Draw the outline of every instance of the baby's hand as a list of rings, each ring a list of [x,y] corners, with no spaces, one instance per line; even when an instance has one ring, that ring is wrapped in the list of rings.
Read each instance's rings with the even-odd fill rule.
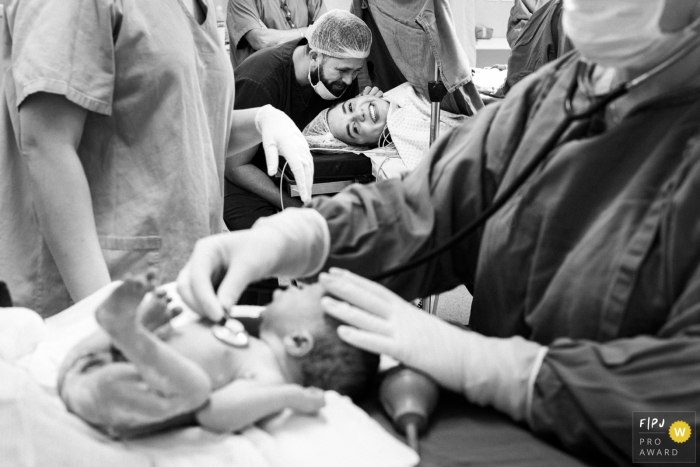
[[[311,387],[307,388],[298,386],[298,390],[294,391],[289,401],[289,408],[301,413],[312,415],[317,413],[321,408],[325,406],[325,401],[324,392],[320,389]]]

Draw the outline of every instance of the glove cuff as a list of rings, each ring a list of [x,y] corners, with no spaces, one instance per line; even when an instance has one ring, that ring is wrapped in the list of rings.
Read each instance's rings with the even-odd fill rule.
[[[483,406],[490,405],[507,414],[517,421],[522,421],[528,418],[528,414],[532,399],[532,388],[548,348],[518,336],[507,338],[489,338],[473,332],[470,336],[465,336],[469,341],[469,349],[465,359],[465,369],[464,394],[470,401]]]
[[[272,111],[276,110],[272,105],[268,104],[260,107],[255,116],[255,126],[258,132],[262,135],[262,121],[266,119],[264,116]]]
[[[260,218],[253,226],[253,230],[264,230],[272,231],[279,237],[283,239],[282,243],[285,247],[273,268],[276,275],[297,278],[307,277],[317,274],[325,263],[330,251],[330,233],[325,218],[315,210],[306,208],[288,208],[280,213],[269,217]]]

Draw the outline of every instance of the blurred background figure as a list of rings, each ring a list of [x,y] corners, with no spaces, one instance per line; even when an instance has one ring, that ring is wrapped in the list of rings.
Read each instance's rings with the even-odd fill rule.
[[[245,59],[255,51],[275,46],[296,39],[304,37],[307,27],[327,10],[323,0],[228,0],[227,26],[231,42],[231,58],[234,69]]]

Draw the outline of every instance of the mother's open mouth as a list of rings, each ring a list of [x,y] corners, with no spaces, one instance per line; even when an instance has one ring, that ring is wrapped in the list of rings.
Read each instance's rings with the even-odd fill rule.
[[[369,105],[369,113],[370,117],[374,123],[376,123],[378,119],[377,115],[377,111],[375,105],[371,103]]]

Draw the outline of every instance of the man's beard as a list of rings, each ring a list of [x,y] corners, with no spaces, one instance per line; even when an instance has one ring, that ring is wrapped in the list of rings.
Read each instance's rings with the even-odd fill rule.
[[[325,85],[328,90],[336,96],[341,96],[344,92],[348,86],[341,80],[337,80],[332,82],[327,80],[324,75],[323,70],[321,65],[319,65],[319,73],[318,75],[321,82]]]

